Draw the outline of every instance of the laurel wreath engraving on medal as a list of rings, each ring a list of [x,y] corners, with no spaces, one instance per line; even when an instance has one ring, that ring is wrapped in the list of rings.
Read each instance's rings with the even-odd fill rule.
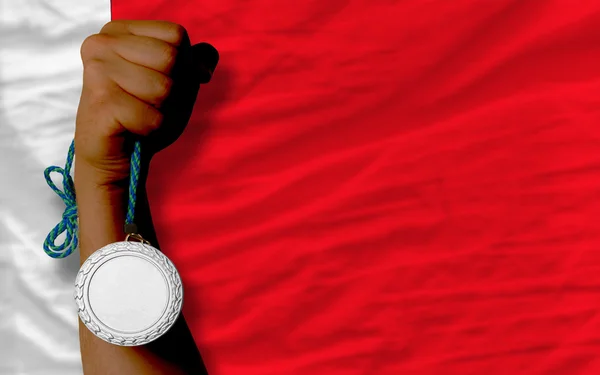
[[[97,336],[110,343],[122,346],[134,346],[146,344],[158,338],[173,326],[180,313],[183,302],[183,289],[181,279],[174,265],[163,253],[151,246],[138,242],[117,242],[106,246],[92,254],[84,263],[78,272],[75,282],[74,298],[78,308],[78,315],[86,327]],[[88,313],[84,299],[84,288],[90,272],[94,266],[107,257],[118,252],[137,252],[150,258],[160,265],[165,274],[168,284],[170,297],[165,312],[167,316],[160,319],[152,329],[142,334],[128,337],[122,336],[109,332],[100,325],[95,315]]]

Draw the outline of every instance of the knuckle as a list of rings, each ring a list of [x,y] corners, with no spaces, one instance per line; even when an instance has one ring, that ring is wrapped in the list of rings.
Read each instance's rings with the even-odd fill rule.
[[[81,57],[84,62],[102,54],[102,52],[109,48],[111,41],[111,37],[105,34],[92,34],[85,39],[82,44],[80,50]]]
[[[155,97],[154,104],[160,105],[164,102],[171,93],[171,89],[173,85],[173,80],[170,78],[163,75],[156,79],[154,84],[155,86]]]
[[[107,76],[104,71],[104,66],[102,62],[97,60],[92,60],[84,67],[83,88],[83,94],[85,94],[86,98],[89,98],[89,102],[95,105],[105,105],[112,101],[115,93],[115,85]]]
[[[89,82],[96,84],[105,80],[108,76],[106,72],[106,68],[103,62],[98,59],[92,58],[85,61],[83,65],[84,73],[84,81]]]
[[[178,24],[171,24],[169,28],[169,32],[171,40],[175,45],[179,46],[183,41],[187,35],[187,30],[182,26]]]
[[[150,107],[146,114],[146,118],[144,122],[146,129],[146,135],[160,128],[163,122],[164,116],[160,111],[154,108]]]
[[[92,105],[100,107],[105,106],[110,104],[113,99],[114,92],[109,85],[96,85],[93,89],[89,91],[90,103]]]
[[[108,22],[102,27],[100,32],[103,33],[107,32],[113,28],[122,26],[123,22],[120,20],[113,20]]]
[[[178,49],[173,46],[169,44],[165,44],[163,52],[162,50],[162,59],[165,71],[170,71],[175,64],[178,54]]]

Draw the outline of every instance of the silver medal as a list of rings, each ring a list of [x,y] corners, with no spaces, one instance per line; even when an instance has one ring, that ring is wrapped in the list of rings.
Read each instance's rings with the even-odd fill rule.
[[[110,244],[96,251],[83,263],[76,277],[74,298],[78,308],[78,315],[87,328],[97,336],[110,343],[123,346],[134,346],[146,344],[158,338],[173,326],[181,312],[183,300],[183,290],[180,276],[173,264],[162,252],[145,242],[126,241]]]

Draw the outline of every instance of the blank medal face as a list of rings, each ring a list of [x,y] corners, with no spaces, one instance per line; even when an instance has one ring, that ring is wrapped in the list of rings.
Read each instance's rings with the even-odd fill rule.
[[[77,276],[75,292],[75,300],[79,309],[79,316],[89,330],[104,340],[114,344],[131,346],[145,344],[161,336],[173,325],[181,310],[182,302],[182,287],[180,278],[175,268],[168,258],[152,246],[136,242],[119,242],[108,245],[92,254],[82,266]]]

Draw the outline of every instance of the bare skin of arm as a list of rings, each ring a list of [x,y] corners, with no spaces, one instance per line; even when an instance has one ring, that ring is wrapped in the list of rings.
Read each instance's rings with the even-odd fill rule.
[[[163,336],[147,345],[136,347],[122,347],[110,344],[93,335],[80,321],[80,343],[83,367],[85,375],[140,374],[206,374],[202,360],[184,318],[181,315],[176,324]],[[81,261],[88,257],[92,252],[110,243],[124,240],[123,225],[128,194],[126,186],[96,186],[92,184],[79,183],[77,189],[80,212]],[[155,247],[159,248],[154,231],[148,203],[144,189],[138,189],[137,222],[139,230]],[[95,174],[93,168],[79,164],[75,177],[84,182],[86,174]]]
[[[139,183],[135,220],[140,234],[154,246],[160,249],[153,225],[145,187],[150,161],[154,154],[177,139],[187,124],[201,79],[192,72],[193,62],[189,39],[183,27],[168,22],[146,21],[115,21],[106,25],[101,32],[86,39],[81,49],[84,66],[84,83],[77,118],[75,138],[76,157],[75,166],[75,184],[79,216],[80,262],[84,262],[93,252],[110,243],[124,240],[123,227],[128,197],[129,160],[133,139],[142,139],[142,171]],[[83,367],[85,375],[205,374],[206,370],[184,318],[180,316],[176,324],[163,336],[147,345],[135,347],[123,347],[110,344],[96,337],[80,322],[80,342]]]

